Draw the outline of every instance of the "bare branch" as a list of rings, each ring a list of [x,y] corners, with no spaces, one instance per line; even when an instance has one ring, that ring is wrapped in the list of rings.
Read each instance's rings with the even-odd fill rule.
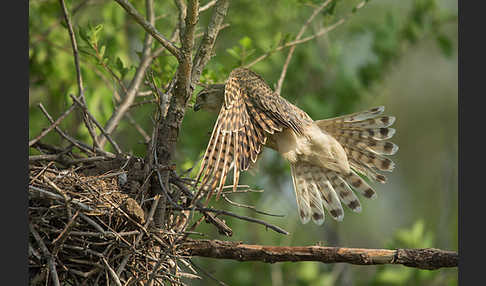
[[[86,144],[77,140],[66,134],[57,126],[54,126],[55,130],[65,139],[70,142],[75,146],[88,154],[92,154],[93,153],[90,149],[90,147]],[[110,158],[115,158],[116,156],[115,154],[105,151],[99,148],[95,148],[95,151],[104,155]],[[53,125],[54,121],[42,104],[40,102],[39,107],[44,114]]]
[[[414,249],[398,249],[394,250],[334,247],[314,246],[291,247],[275,246],[251,245],[235,242],[212,240],[188,240],[184,245],[187,250],[189,255],[223,259],[229,259],[241,261],[258,261],[268,263],[283,262],[290,261],[294,262],[301,261],[316,261],[324,263],[346,263],[360,265],[399,264],[416,268],[432,270],[444,267],[458,267],[458,252],[430,248]]]
[[[279,233],[286,235],[290,234],[289,233],[289,232],[279,227],[261,220],[253,218],[246,216],[238,215],[234,213],[224,210],[209,208],[198,207],[188,208],[177,207],[176,210],[190,210],[194,209],[204,213],[204,212],[208,212],[212,213],[225,215],[237,218],[243,220],[255,223],[260,224]]]
[[[212,0],[210,1],[205,5],[199,8],[199,13],[200,13],[210,8],[216,4],[217,0]]]
[[[173,55],[180,61],[181,59],[181,52],[178,47],[177,47],[169,40],[157,31],[155,27],[145,20],[141,14],[126,0],[115,0],[118,4],[124,8],[129,15],[133,17],[136,22],[137,22],[149,33],[160,43]]]
[[[222,23],[227,13],[229,5],[229,0],[219,0],[216,4],[209,24],[197,51],[194,60],[193,64],[192,77],[192,84],[198,81],[204,67],[210,59],[217,36],[221,28]]]
[[[70,96],[73,100],[84,112],[95,124],[99,129],[103,135],[104,135],[114,148],[117,154],[121,154],[122,152],[118,145],[105,130],[97,121],[92,114],[88,111],[86,106],[74,96],[71,93]]]
[[[300,39],[306,30],[309,25],[318,13],[319,13],[333,0],[325,0],[321,5],[316,8],[306,22],[301,28],[299,32],[296,37],[296,40],[300,40]],[[283,81],[286,75],[287,69],[296,47],[295,45],[290,48],[279,79],[275,91],[279,94],[281,93],[281,89],[283,84]]]
[[[46,135],[53,129],[60,124],[62,120],[74,110],[75,106],[73,103],[59,118],[46,129],[45,129],[35,138],[29,141],[29,147],[30,147],[36,143]]]
[[[82,103],[86,106],[82,76],[80,68],[79,59],[79,54],[77,44],[71,21],[68,15],[68,11],[66,6],[64,0],[59,0],[62,7],[64,18],[66,22],[68,29],[72,46],[74,58],[75,66],[77,77],[78,91],[78,95],[80,98]],[[82,110],[84,111],[83,115],[83,119],[91,137],[92,137],[93,141],[94,148],[100,147],[96,134],[88,115],[86,114],[86,110]]]
[[[123,86],[125,92],[125,96],[120,104],[116,109],[112,115],[108,120],[106,124],[106,131],[109,135],[115,130],[123,116],[127,113],[134,101],[144,77],[146,71],[149,67],[151,63],[154,58],[151,55],[151,49],[153,38],[147,33],[144,40],[142,55],[139,66],[136,70],[135,75],[130,84],[130,85],[127,91]],[[148,24],[153,26],[155,22],[153,0],[146,0],[146,9]],[[100,142],[101,147],[105,144],[106,140],[103,138]]]
[[[335,23],[327,27],[321,29],[316,33],[312,35],[299,40],[295,40],[279,46],[276,48],[272,50],[267,52],[245,66],[247,68],[248,68],[254,65],[267,57],[273,53],[289,47],[290,47],[307,42],[323,35],[333,30],[343,23],[345,22],[345,18],[342,18]]]
[[[111,268],[106,259],[103,256],[102,261],[106,269],[117,286],[122,286],[122,285],[118,276],[115,271]]]
[[[216,217],[212,214],[210,212],[202,211],[203,214],[207,221],[217,227],[220,234],[222,234],[226,236],[232,236],[233,232],[231,228],[228,227],[224,221]],[[193,198],[193,193],[189,190],[180,182],[176,179],[169,181],[176,186],[182,191],[183,191],[188,198],[191,199]],[[200,202],[196,202],[196,204],[199,208],[203,207],[201,203]]]

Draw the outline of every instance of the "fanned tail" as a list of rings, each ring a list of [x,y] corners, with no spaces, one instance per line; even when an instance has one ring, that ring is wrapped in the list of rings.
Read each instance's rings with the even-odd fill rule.
[[[389,127],[394,123],[395,118],[391,116],[379,116],[384,112],[384,107],[380,106],[361,112],[329,119],[314,121],[322,131],[333,136],[343,147],[352,170],[348,173],[341,173],[306,162],[301,161],[291,164],[291,170],[294,188],[301,221],[307,224],[311,219],[317,224],[322,224],[324,220],[324,208],[335,219],[339,221],[343,219],[344,214],[341,202],[355,212],[361,212],[362,208],[359,200],[354,191],[370,199],[376,198],[376,192],[358,173],[366,176],[377,182],[386,183],[386,177],[378,171],[392,171],[394,167],[394,162],[385,156],[395,154],[398,150],[398,145],[388,141],[395,133],[395,129]]]
[[[393,171],[395,165],[393,161],[385,156],[395,154],[399,149],[397,145],[391,142],[385,140],[392,138],[395,133],[395,129],[389,127],[395,122],[395,117],[391,116],[381,116],[385,109],[383,105],[365,111],[328,119],[315,121],[321,130],[335,137],[344,149],[351,167],[356,171],[368,177],[377,182],[386,183],[386,177],[377,171],[384,171],[389,172]],[[356,185],[359,180],[352,174],[346,174],[349,184],[352,179]],[[368,195],[372,192],[368,191]]]
[[[325,168],[320,167],[301,161],[291,164],[291,171],[298,209],[301,222],[305,224],[312,219],[314,223],[321,225],[325,220],[324,207],[335,220],[342,221],[344,214],[340,200],[332,183],[330,177],[330,170]]]

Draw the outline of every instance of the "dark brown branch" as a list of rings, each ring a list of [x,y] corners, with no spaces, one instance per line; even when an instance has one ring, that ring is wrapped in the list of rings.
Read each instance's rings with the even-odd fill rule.
[[[81,150],[87,153],[87,154],[91,154],[93,153],[88,145],[73,138],[65,133],[57,126],[54,126],[55,130],[65,139]],[[114,158],[117,156],[116,155],[110,152],[105,151],[99,148],[95,148],[95,151],[110,158]],[[55,122],[41,103],[40,102],[39,107],[44,114],[51,123],[52,125]]]
[[[432,270],[438,269],[444,267],[458,267],[458,252],[443,250],[433,248],[411,249],[398,249],[394,250],[384,249],[373,249],[317,246],[290,247],[274,246],[252,245],[235,242],[212,240],[189,240],[183,244],[189,255],[222,259],[229,259],[241,261],[258,261],[268,263],[282,262],[315,261],[325,263],[346,263],[360,265],[399,264],[410,267]]]
[[[47,128],[42,131],[37,137],[29,141],[29,148],[41,139],[48,133],[53,129],[60,124],[62,120],[74,110],[75,106],[73,103],[58,119]]]
[[[224,221],[214,216],[211,212],[201,211],[208,222],[214,225],[218,228],[219,233],[224,235],[227,236],[232,236],[233,233],[231,228],[228,227]],[[188,198],[192,200],[193,196],[193,193],[189,190],[181,183],[175,179],[169,181],[176,186],[182,191],[183,191]],[[196,202],[196,204],[199,208],[203,207],[201,203],[200,202]]]
[[[155,27],[145,20],[141,14],[126,0],[115,0],[118,4],[124,8],[129,15],[133,17],[133,19],[137,22],[149,33],[160,43],[173,55],[180,61],[181,59],[181,53],[178,47],[175,46],[171,41],[166,38],[155,29]]]
[[[87,107],[79,100],[74,96],[71,93],[70,96],[73,100],[95,124],[99,129],[101,132],[111,144],[115,150],[117,154],[121,154],[122,152],[119,146],[118,145],[105,130],[102,126],[87,109]],[[102,146],[101,142],[99,146]]]

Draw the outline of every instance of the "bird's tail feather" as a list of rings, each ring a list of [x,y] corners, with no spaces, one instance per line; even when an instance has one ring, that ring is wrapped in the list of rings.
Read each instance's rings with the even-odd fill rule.
[[[341,202],[355,212],[361,212],[361,203],[353,190],[368,198],[372,199],[376,197],[376,192],[358,173],[366,176],[377,182],[386,183],[386,177],[377,171],[393,171],[394,163],[384,155],[394,155],[398,150],[398,146],[388,140],[395,134],[395,129],[389,127],[394,123],[395,118],[391,116],[380,116],[385,108],[381,106],[368,110],[348,115],[322,120],[314,121],[322,131],[333,136],[343,147],[352,170],[346,174],[338,172],[301,161],[291,164],[291,170],[294,188],[301,221],[307,224],[311,219],[317,224],[322,224],[324,220],[324,208],[335,220],[342,220],[344,214]]]
[[[384,107],[380,106],[365,111],[328,119],[314,121],[320,129],[336,138],[343,147],[345,151],[351,166],[354,170],[369,177],[375,181],[382,183],[386,182],[386,177],[377,171],[393,171],[395,165],[393,161],[384,155],[394,155],[398,150],[398,146],[395,144],[386,140],[390,139],[395,133],[395,129],[389,127],[395,122],[395,117],[391,116],[380,116],[384,111]]]
[[[295,194],[298,208],[298,212],[301,220],[304,224],[308,222],[312,219],[316,224],[321,225],[324,221],[324,207],[335,220],[341,221],[344,214],[339,197],[332,180],[331,170],[317,166],[301,161],[291,164],[291,170]],[[346,198],[351,198],[347,196]],[[348,199],[346,203],[350,200]],[[359,200],[357,204],[359,205]]]

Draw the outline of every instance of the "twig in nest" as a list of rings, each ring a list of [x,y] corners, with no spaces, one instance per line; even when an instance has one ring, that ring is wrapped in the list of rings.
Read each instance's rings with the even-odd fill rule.
[[[43,254],[44,258],[46,258],[49,268],[52,277],[53,285],[58,286],[60,286],[60,284],[56,268],[55,261],[54,257],[53,257],[44,243],[38,232],[35,229],[31,222],[29,222],[29,229],[31,233],[34,237]]]
[[[70,230],[74,224],[75,219],[77,218],[80,212],[78,209],[75,214],[71,217],[69,221],[59,235],[52,241],[53,249],[53,255],[56,256],[61,246],[66,239],[69,234],[70,234]]]
[[[112,279],[116,284],[118,286],[122,286],[121,282],[118,276],[115,272],[110,266],[107,261],[106,258],[103,257],[102,260],[103,264],[105,265],[106,269],[110,275]]]

